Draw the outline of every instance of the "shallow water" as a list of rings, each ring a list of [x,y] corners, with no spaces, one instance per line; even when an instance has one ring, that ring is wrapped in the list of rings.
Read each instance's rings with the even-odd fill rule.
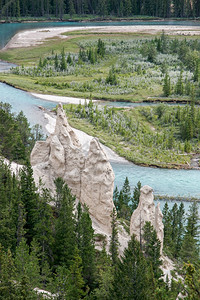
[[[180,26],[200,26],[200,22],[194,21],[133,21],[127,22],[123,21],[121,22],[48,22],[18,23],[0,24],[0,49],[4,47],[11,38],[18,32],[22,30],[33,29],[38,28],[57,27],[61,27],[65,26],[70,27],[91,26],[117,26],[138,25],[136,26],[145,25],[155,25],[157,26],[161,25]]]
[[[188,197],[195,197],[200,199],[200,170],[183,170],[165,169],[145,167],[138,166],[131,163],[121,163],[111,162],[115,175],[115,180],[118,186],[121,188],[125,180],[126,176],[128,176],[130,184],[132,190],[139,180],[143,185],[148,185],[152,187],[154,191],[154,194],[163,195],[175,196]]]
[[[200,171],[196,170],[174,170],[151,168],[137,166],[131,163],[120,163],[112,162],[112,166],[115,173],[115,184],[121,189],[126,176],[128,176],[132,190],[139,180],[144,185],[149,184],[154,190],[155,194],[173,196],[183,196],[200,198]],[[38,123],[44,127],[45,123],[44,114],[38,106],[42,106],[48,109],[55,107],[57,103],[47,101],[37,98],[26,92],[14,88],[0,82],[0,101],[10,103],[12,106],[13,112],[18,112],[22,110],[28,119],[31,125]],[[65,26],[94,26],[98,25],[103,26],[124,25],[172,25],[195,26],[200,24],[192,21],[183,21],[179,22],[169,21],[167,22],[130,22],[94,23],[75,23],[59,22],[48,23],[8,24],[0,24],[0,47],[3,47],[16,32],[20,30],[46,27]],[[0,61],[0,67],[7,69],[10,67],[6,64]],[[114,103],[123,106],[130,106],[130,103]],[[131,104],[131,106],[135,106],[135,104]]]

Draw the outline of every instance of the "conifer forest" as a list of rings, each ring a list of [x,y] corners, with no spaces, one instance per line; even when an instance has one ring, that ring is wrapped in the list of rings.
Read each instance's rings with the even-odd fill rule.
[[[139,243],[133,235],[122,257],[119,259],[119,247],[118,234],[120,226],[129,231],[130,216],[137,207],[140,194],[141,183],[139,181],[131,195],[129,181],[127,176],[121,190],[116,187],[113,195],[113,199],[116,209],[112,215],[112,232],[108,248],[104,235],[94,234],[88,208],[79,204],[75,210],[75,198],[68,187],[60,177],[55,180],[56,194],[53,198],[42,183],[37,188],[33,179],[33,172],[27,157],[32,139],[41,139],[41,135],[35,129],[31,129],[26,119],[21,112],[16,118],[11,112],[9,105],[1,104],[1,128],[5,124],[11,128],[9,139],[1,138],[1,147],[4,157],[23,162],[24,166],[17,177],[11,172],[10,167],[1,160],[0,165],[0,272],[0,299],[51,299],[144,299],[178,299],[183,296],[187,299],[198,299],[200,291],[199,277],[200,273],[199,246],[199,227],[198,206],[197,202],[191,202],[188,212],[186,214],[183,203],[175,204],[170,208],[166,201],[163,210],[164,236],[164,253],[173,260],[176,265],[171,278],[164,277],[162,270],[162,260],[160,254],[160,241],[157,237],[156,232],[150,222],[146,222],[142,229],[143,243]],[[101,243],[101,250],[94,247],[96,243]],[[19,123],[24,122],[24,132],[22,132]],[[24,138],[25,149],[21,146],[21,142]]]
[[[144,196],[148,209],[142,207],[142,181],[136,170],[146,170],[153,186],[153,179],[164,185],[166,179],[168,191],[173,189],[165,177],[161,180],[158,173],[154,176],[149,170],[160,170],[163,177],[168,172],[184,172],[186,182],[190,173],[200,172],[200,32],[198,28],[200,19],[200,0],[0,0],[0,29],[10,25],[9,37],[3,41],[0,56],[0,300],[181,300],[200,300],[200,197],[178,196],[159,194],[145,183],[148,190]],[[165,24],[165,17],[169,22],[190,23],[182,32],[169,24],[161,31],[132,31],[137,25],[123,25],[131,30],[107,30],[99,25],[91,26],[79,25],[81,21],[115,21],[117,28],[122,27],[120,21],[139,21],[153,23],[152,27]],[[42,116],[41,124],[31,125],[25,111],[14,111],[8,93],[1,95],[4,87],[19,95],[17,104],[26,105],[30,98],[30,111],[37,120]],[[34,24],[41,20],[44,26],[30,27],[36,41],[27,45],[20,38],[20,34],[13,36],[28,22]],[[93,205],[101,218],[107,213],[104,223],[95,218],[82,195],[87,197],[90,192]],[[141,209],[138,218],[139,235],[131,233],[132,217],[141,203]],[[124,167],[126,174],[119,173],[121,186],[116,185],[114,163]],[[53,25],[59,29],[57,20],[64,30],[68,25],[68,30],[50,35]],[[126,167],[134,164],[136,183],[131,182],[131,169]],[[106,145],[115,156],[114,161],[106,156]],[[76,197],[70,185],[70,180],[81,195]],[[65,104],[55,107],[61,97],[65,97]],[[141,220],[142,208],[145,212],[149,221]],[[35,166],[30,154],[35,148]],[[79,143],[78,130],[84,140]],[[98,200],[104,209],[96,208]],[[27,26],[23,33],[31,35]],[[7,68],[1,70],[1,64],[6,64]],[[35,169],[39,178],[36,184]],[[52,188],[48,190],[45,179]],[[71,21],[67,25],[60,21]],[[67,161],[72,169],[68,170]],[[76,22],[73,29],[72,21]],[[108,232],[103,230],[109,227]]]
[[[15,17],[16,18],[32,16],[35,17],[45,17],[49,18],[54,16],[62,20],[66,14],[72,16],[73,14],[80,15],[86,15],[86,14],[103,16],[114,16],[121,17],[138,16],[138,15],[167,18],[173,17],[178,18],[196,18],[200,17],[200,0],[183,0],[179,1],[175,0],[133,0],[0,0],[0,14],[1,18]]]

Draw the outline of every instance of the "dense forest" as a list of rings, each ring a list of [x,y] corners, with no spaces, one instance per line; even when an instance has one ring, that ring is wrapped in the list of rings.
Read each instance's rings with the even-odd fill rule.
[[[41,127],[37,124],[30,128],[30,125],[27,120],[22,111],[18,115],[11,113],[11,105],[7,103],[0,102],[0,155],[8,159],[19,163],[23,163],[29,159],[31,151],[36,141],[42,139],[43,135],[41,131]]]
[[[65,14],[69,14],[71,17],[73,14],[82,15],[89,14],[103,16],[112,16],[125,17],[137,15],[146,15],[156,17],[162,17],[166,18],[173,17],[178,17],[192,18],[200,16],[200,0],[183,0],[179,1],[175,0],[152,0],[154,1],[146,0],[94,0],[0,0],[0,14],[2,18],[14,17],[18,18],[26,16],[43,17],[51,18],[49,16],[54,16],[62,20]]]
[[[146,222],[141,232],[142,238],[142,243],[138,242],[133,235],[120,260],[119,257],[119,249],[118,233],[122,224],[127,232],[131,214],[138,204],[141,185],[139,181],[131,196],[129,181],[127,177],[120,192],[116,187],[114,194],[114,201],[116,208],[112,214],[112,232],[109,242],[103,234],[95,234],[92,228],[92,223],[86,206],[82,207],[80,203],[75,207],[76,200],[68,187],[60,177],[55,180],[56,195],[52,197],[49,192],[42,184],[37,188],[33,179],[33,172],[29,162],[27,162],[16,177],[1,159],[0,164],[0,299],[16,300],[27,299],[46,299],[73,300],[83,299],[98,300],[105,299],[109,300],[116,299],[175,299],[184,295],[186,299],[198,299],[200,293],[199,274],[200,270],[199,249],[199,225],[198,206],[196,202],[191,204],[187,214],[182,203],[171,208],[166,203],[163,210],[164,220],[164,252],[173,259],[177,267],[174,271],[171,281],[167,276],[165,282],[162,271],[162,262],[160,254],[160,242],[153,227],[150,222]],[[18,119],[14,120],[6,105],[0,108],[1,114],[6,113],[18,127]],[[95,243],[102,246],[100,251],[95,248]],[[9,126],[13,127],[12,121]]]

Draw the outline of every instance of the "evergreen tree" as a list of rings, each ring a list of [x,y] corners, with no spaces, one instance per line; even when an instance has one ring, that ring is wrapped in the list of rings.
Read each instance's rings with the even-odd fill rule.
[[[182,76],[183,71],[181,69],[180,73],[180,77],[179,75],[178,80],[176,85],[176,89],[174,90],[176,90],[176,94],[181,95],[183,95],[184,91],[183,80],[183,74]]]
[[[152,265],[154,276],[156,279],[160,279],[162,272],[160,268],[162,262],[160,259],[160,251],[161,243],[157,236],[155,229],[153,227],[150,222],[146,222],[143,228],[143,238],[144,242],[142,248],[144,252],[145,257],[146,257],[148,262]]]
[[[94,235],[94,231],[92,227],[92,222],[87,208],[85,205],[83,211],[80,210],[80,205],[79,207],[79,211],[78,222],[81,224],[77,224],[78,233],[77,231],[77,233],[79,237],[78,246],[79,246],[80,256],[82,260],[82,268],[83,278],[86,284],[90,289],[91,292],[95,287],[96,285],[96,279],[95,281],[96,275],[95,254]]]
[[[115,208],[114,207],[112,214],[111,213],[112,221],[111,225],[112,227],[112,231],[110,243],[110,252],[112,261],[112,265],[115,266],[118,260],[118,248],[119,244],[118,237],[117,220],[117,216]]]
[[[69,0],[68,4],[69,2],[68,6],[69,6],[68,10],[71,17],[74,13],[75,15],[75,12],[73,0]]]
[[[168,74],[169,73],[166,73],[164,79],[163,92],[165,97],[166,97],[170,96],[171,92],[170,78]]]
[[[72,259],[75,246],[76,239],[75,232],[75,218],[74,214],[75,198],[71,193],[69,188],[66,183],[62,188],[60,198],[59,208],[56,211],[57,215],[57,219],[55,221],[55,229],[54,236],[55,240],[54,245],[54,249],[55,265],[64,265],[65,267],[69,267]]]
[[[184,286],[186,295],[188,299],[199,299],[200,295],[200,280],[199,282],[200,274],[200,268],[196,269],[194,265],[190,263],[186,263],[185,265],[184,263],[185,279]]]
[[[163,214],[164,233],[164,246],[168,247],[172,246],[172,238],[171,234],[172,230],[171,221],[171,216],[168,204],[166,201],[162,212]]]
[[[198,204],[194,201],[189,208],[188,213],[186,228],[185,234],[183,240],[182,247],[180,253],[180,254],[182,258],[185,262],[189,261],[192,263],[196,261],[197,257],[199,258],[198,240],[199,230],[199,221],[198,208]]]
[[[124,204],[128,206],[131,199],[130,185],[129,182],[128,177],[126,177],[122,188],[123,198],[123,200]]]
[[[23,281],[25,275],[27,281],[32,287],[33,288],[39,285],[40,277],[40,271],[38,254],[39,250],[38,246],[35,242],[34,239],[31,246],[31,252],[29,253],[30,250],[28,245],[26,243],[25,239],[23,238],[20,243],[18,247],[17,245],[15,259],[14,261],[17,274],[17,279],[19,282]]]
[[[118,300],[125,299],[154,299],[153,292],[153,284],[152,286],[153,278],[153,274],[151,273],[151,269],[144,257],[143,253],[140,249],[140,245],[133,235],[128,245],[128,249],[125,249],[123,257],[117,262],[114,273],[114,277],[113,286],[110,292],[110,299],[114,299]]]
[[[29,246],[35,234],[35,227],[38,221],[38,213],[37,209],[38,205],[38,195],[36,191],[36,188],[33,177],[33,171],[29,162],[27,162],[26,166],[23,167],[20,172],[20,186],[21,200],[23,204],[25,210],[26,218],[26,222],[24,227],[26,234],[25,232],[25,237],[27,240]]]
[[[199,75],[200,77],[199,73],[200,75],[199,66],[199,62],[197,59],[195,63],[194,75],[192,76],[194,76],[193,80],[196,82],[200,81],[199,80]]]
[[[61,71],[65,71],[67,68],[65,56],[64,47],[61,53],[61,57],[60,68]]]
[[[138,207],[140,195],[141,184],[140,180],[134,188],[133,195],[131,199],[131,206],[130,204],[131,210],[131,215],[133,211]]]
[[[113,200],[116,210],[118,211],[119,208],[118,207],[119,194],[118,187],[116,186],[113,193]]]
[[[55,70],[58,70],[59,65],[57,53],[56,54],[54,60],[54,66]]]
[[[72,64],[72,59],[70,53],[69,53],[67,57],[67,62],[68,64]]]
[[[13,258],[10,250],[9,248],[7,252],[0,253],[1,255],[1,259],[0,282],[0,299],[6,299],[11,300],[16,299],[16,289],[15,285],[16,285],[14,281],[16,272],[14,265]],[[2,247],[1,250],[2,252]]]
[[[175,249],[175,257],[179,257],[181,248],[182,247],[182,243],[184,234],[184,224],[185,220],[184,215],[185,214],[184,205],[185,204],[181,203],[178,210],[177,215],[177,239]]]
[[[40,194],[38,201],[38,221],[35,226],[35,238],[41,248],[41,266],[43,267],[47,262],[45,261],[52,262],[53,258],[53,253],[52,248],[54,240],[53,237],[53,230],[52,226],[53,222],[53,215],[51,206],[48,204],[52,201],[50,194],[48,190],[43,188]]]

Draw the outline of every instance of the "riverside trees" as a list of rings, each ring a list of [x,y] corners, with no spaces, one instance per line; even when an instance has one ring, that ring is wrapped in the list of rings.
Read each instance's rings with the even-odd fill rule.
[[[162,17],[166,18],[173,17],[199,17],[200,11],[198,1],[192,1],[188,4],[186,0],[179,2],[175,0],[156,1],[132,0],[100,0],[96,1],[88,0],[80,1],[82,0],[58,0],[32,1],[19,0],[15,1],[1,0],[0,5],[1,17],[13,17],[18,18],[21,16],[26,17],[30,16],[39,17],[46,17],[48,18],[53,15],[62,20],[65,14],[69,14],[71,18],[72,14],[83,15],[88,14],[104,16],[108,15],[113,16],[124,17],[136,15],[146,15],[156,17]]]
[[[23,162],[27,160],[33,147],[36,140],[41,138],[42,136],[40,128],[36,127],[31,129],[29,124],[22,111],[17,115],[11,114],[11,106],[8,104],[0,102],[0,155],[10,160],[18,162]]]
[[[89,294],[90,299],[101,299],[101,295],[105,295],[105,299],[113,299],[113,295],[120,298],[121,292],[128,299],[138,299],[138,294],[148,300],[147,293],[156,299],[169,295],[175,295],[177,289],[167,287],[162,280],[160,269],[159,250],[160,245],[150,224],[146,224],[143,229],[144,241],[142,248],[133,236],[121,260],[117,258],[118,247],[117,234],[118,220],[113,212],[113,246],[111,250],[112,257],[105,253],[105,248],[101,251],[95,250],[94,243],[95,238],[87,208],[78,205],[78,211],[74,212],[75,198],[71,194],[69,189],[59,178],[56,182],[58,195],[55,199],[51,198],[46,190],[41,193],[42,186],[39,193],[35,188],[32,179],[32,173],[29,166],[25,167],[18,180],[1,161],[0,168],[0,227],[1,231],[0,238],[0,260],[1,264],[0,277],[0,299],[13,299],[17,299],[24,295],[30,299],[36,298],[33,288],[38,287],[51,291],[54,295],[54,299],[61,297],[65,299],[81,299]],[[199,265],[197,236],[198,232],[198,218],[196,204],[192,204],[188,215],[186,229],[183,229],[184,212],[183,207],[175,207],[164,213],[165,230],[171,228],[170,235],[173,236],[174,249],[179,249],[181,244],[181,250],[175,254],[179,261],[191,259],[192,264]],[[186,253],[186,246],[190,235],[190,249],[196,248],[195,254]],[[129,184],[127,178],[123,188],[124,198],[129,194]],[[192,293],[192,287],[189,280],[189,268],[186,272],[187,283]],[[56,205],[53,209],[48,205],[48,201],[55,201]],[[193,274],[195,280],[198,273],[197,266]],[[25,186],[30,186],[25,194]],[[177,216],[179,221],[175,223]],[[149,285],[144,285],[145,281]],[[14,295],[8,297],[5,295]]]
[[[66,112],[73,122],[81,118],[83,121],[79,123],[83,131],[86,130],[88,134],[93,134],[102,139],[120,155],[131,161],[139,164],[156,165],[160,167],[187,167],[190,162],[190,152],[198,153],[199,137],[200,111],[199,107],[194,105],[193,99],[189,105],[181,106],[169,106],[165,104],[161,104],[154,106],[144,106],[137,108],[131,109],[108,107],[102,107],[95,106],[92,102],[89,104],[74,106],[65,106]]]

